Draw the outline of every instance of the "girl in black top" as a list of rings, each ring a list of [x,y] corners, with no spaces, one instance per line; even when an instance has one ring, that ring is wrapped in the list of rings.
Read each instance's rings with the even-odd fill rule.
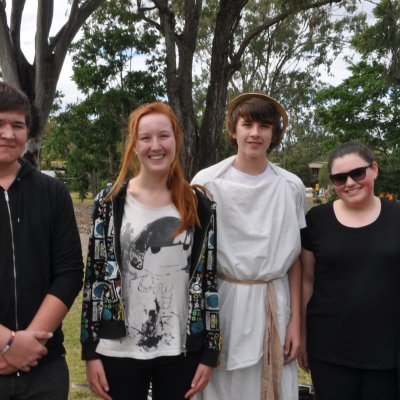
[[[378,165],[372,152],[359,142],[348,142],[337,147],[329,158],[328,167],[338,198],[335,202],[312,208],[306,216],[307,227],[302,230],[303,294],[302,309],[303,313],[302,350],[299,359],[300,366],[307,372],[310,368],[317,400],[399,399],[396,363],[399,352],[400,294],[398,287],[400,280],[400,208],[398,204],[380,199],[374,195],[374,182],[378,175]]]

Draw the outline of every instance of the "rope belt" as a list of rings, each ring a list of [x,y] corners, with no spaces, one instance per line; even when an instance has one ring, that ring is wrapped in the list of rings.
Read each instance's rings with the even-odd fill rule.
[[[254,285],[262,284],[267,285],[266,312],[266,328],[264,336],[264,344],[263,349],[264,353],[261,380],[261,400],[279,400],[280,385],[281,381],[284,357],[283,356],[283,349],[280,342],[277,321],[275,298],[275,288],[272,280],[268,281],[256,280],[239,280],[223,274],[218,274],[218,278],[228,282],[237,284]]]

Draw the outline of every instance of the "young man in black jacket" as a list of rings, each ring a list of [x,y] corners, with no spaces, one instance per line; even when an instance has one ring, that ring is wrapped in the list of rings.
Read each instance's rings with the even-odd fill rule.
[[[62,321],[80,290],[82,284],[83,270],[81,245],[70,196],[64,184],[35,170],[29,163],[20,158],[25,148],[31,119],[29,101],[24,93],[0,81],[0,305],[0,400],[19,399],[64,400],[68,399],[69,377],[63,344]]]

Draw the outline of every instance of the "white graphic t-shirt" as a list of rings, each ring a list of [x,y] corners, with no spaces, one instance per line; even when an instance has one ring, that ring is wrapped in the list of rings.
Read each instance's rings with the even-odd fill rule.
[[[120,235],[122,258],[122,293],[126,316],[127,337],[116,340],[101,339],[96,351],[107,356],[147,359],[163,356],[179,355],[185,342],[185,331],[188,314],[188,294],[190,259],[193,237],[192,231],[184,231],[174,238],[173,234],[180,224],[180,216],[174,205],[157,208],[150,208],[140,203],[132,196],[127,194]]]

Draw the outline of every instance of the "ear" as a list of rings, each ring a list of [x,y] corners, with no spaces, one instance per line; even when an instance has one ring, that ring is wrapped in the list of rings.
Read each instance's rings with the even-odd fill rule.
[[[379,169],[378,163],[375,161],[374,161],[371,166],[371,171],[372,169],[374,179],[376,179],[378,177]]]
[[[237,140],[236,139],[236,133],[235,131],[233,132],[229,130],[228,131],[227,133],[229,138]]]

